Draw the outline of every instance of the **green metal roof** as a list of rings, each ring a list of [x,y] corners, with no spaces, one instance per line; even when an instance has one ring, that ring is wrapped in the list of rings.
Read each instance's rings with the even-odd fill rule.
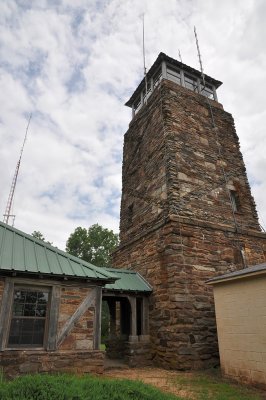
[[[136,272],[131,270],[127,270],[110,268],[105,268],[105,270],[118,278],[114,283],[104,285],[106,290],[111,291],[143,292],[151,293],[152,292],[152,288],[149,284],[140,274]]]
[[[114,282],[118,277],[105,269],[97,267],[91,264],[49,245],[41,240],[36,239],[31,236],[4,223],[0,222],[0,272],[4,273],[29,274],[33,274],[60,277],[69,277],[83,279],[101,280],[107,282]]]

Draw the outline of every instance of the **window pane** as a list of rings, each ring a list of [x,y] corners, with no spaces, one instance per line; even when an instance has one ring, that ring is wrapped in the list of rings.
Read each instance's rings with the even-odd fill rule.
[[[190,89],[191,90],[196,91],[197,89],[197,80],[194,78],[187,75],[185,75],[185,87]]]
[[[35,316],[35,314],[36,304],[27,304],[26,302],[24,309],[24,316]]]
[[[162,72],[160,68],[158,72],[157,70],[157,73],[154,75],[153,80],[154,88],[158,85],[162,78]]]
[[[38,293],[36,292],[27,292],[26,297],[26,302],[29,303],[36,303],[38,295]]]
[[[44,333],[45,325],[45,319],[27,319],[21,318],[17,319],[15,318],[11,320],[10,334],[8,344],[9,346],[14,347],[14,345],[23,346],[42,346],[43,344]]]
[[[34,328],[33,332],[32,343],[36,345],[41,344],[43,344],[44,332],[44,327],[45,320],[43,319],[38,319],[34,320]]]
[[[43,345],[48,299],[49,295],[48,291],[30,290],[14,290],[13,316],[10,328],[8,344],[10,347],[23,346],[29,347],[32,346],[41,346]]]
[[[14,301],[16,302],[20,302],[24,303],[25,302],[26,292],[24,291],[15,291],[14,296]]]
[[[141,100],[140,97],[137,101],[135,106],[134,106],[136,114],[138,112],[141,107]]]
[[[46,305],[41,305],[41,304],[37,306],[36,310],[35,315],[39,317],[45,317],[46,315]]]
[[[178,70],[174,70],[168,67],[167,68],[167,77],[168,79],[173,81],[179,84],[181,83],[180,71]]]
[[[13,315],[18,316],[23,316],[24,314],[24,304],[14,303]]]
[[[38,303],[47,303],[48,301],[48,293],[46,292],[38,292]]]
[[[208,85],[204,85],[206,86],[202,88],[202,92],[201,93],[205,96],[209,98],[214,99],[214,96],[212,87]]]

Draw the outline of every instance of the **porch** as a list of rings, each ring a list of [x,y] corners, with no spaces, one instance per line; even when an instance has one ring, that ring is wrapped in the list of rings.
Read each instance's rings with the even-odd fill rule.
[[[126,270],[120,270],[108,268],[107,271],[117,276],[119,280],[112,284],[107,284],[103,290],[102,297],[103,302],[107,303],[109,314],[109,325],[108,336],[104,341],[106,348],[106,357],[110,359],[116,359],[123,360],[131,367],[149,365],[151,364],[150,337],[149,336],[149,296],[152,291],[151,286],[145,281],[143,277],[134,271]]]

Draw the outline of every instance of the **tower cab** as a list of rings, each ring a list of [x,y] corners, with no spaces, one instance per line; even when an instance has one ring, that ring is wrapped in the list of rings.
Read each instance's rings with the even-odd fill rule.
[[[147,73],[147,86],[144,78],[125,105],[132,108],[132,119],[147,101],[162,79],[166,79],[174,82],[188,89],[207,97],[212,100],[218,101],[216,89],[223,83],[214,79],[209,76],[205,75],[205,84],[204,86],[200,71],[194,69],[172,58],[161,52],[152,66]]]

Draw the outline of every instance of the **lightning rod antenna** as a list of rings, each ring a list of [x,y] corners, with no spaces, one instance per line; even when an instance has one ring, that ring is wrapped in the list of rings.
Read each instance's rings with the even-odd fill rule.
[[[145,86],[145,104],[147,101],[147,95],[148,89],[147,78],[146,67],[145,50],[145,15],[143,12],[143,27],[142,32],[143,56],[143,66],[144,70]]]
[[[179,58],[181,62],[181,64],[182,62],[183,64],[182,59],[181,53],[179,48],[178,50]]]
[[[196,29],[195,25],[194,27],[194,31],[196,43],[198,54],[199,61],[201,73],[203,83],[204,89],[205,87],[205,75],[204,75],[202,62],[200,50],[199,45]]]
[[[20,156],[18,162],[16,166],[15,173],[13,178],[9,195],[6,207],[5,212],[3,215],[4,219],[3,220],[4,223],[8,224],[10,217],[12,217],[13,221],[12,226],[14,225],[15,215],[11,214],[11,210],[13,202],[16,185],[20,166],[23,152],[27,137],[29,127],[32,115],[33,114],[30,114],[27,125],[25,135],[20,153]]]

